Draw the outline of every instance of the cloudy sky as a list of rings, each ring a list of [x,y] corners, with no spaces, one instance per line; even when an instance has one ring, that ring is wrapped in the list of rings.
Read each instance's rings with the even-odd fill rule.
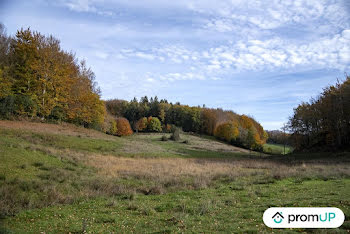
[[[300,102],[307,101],[321,92],[323,87],[335,83],[337,78],[344,79],[344,72],[350,72],[350,1],[346,0],[219,0],[70,0],[59,0],[55,1],[43,0],[20,1],[16,0],[0,0],[0,21],[6,26],[8,34],[13,35],[20,27],[29,27],[46,35],[51,34],[60,39],[63,49],[76,52],[78,58],[85,59],[95,73],[102,92],[102,99],[116,98],[129,100],[136,97],[157,95],[173,102],[179,101],[184,104],[195,105],[205,104],[209,107],[220,107],[253,116],[267,129],[279,129]]]

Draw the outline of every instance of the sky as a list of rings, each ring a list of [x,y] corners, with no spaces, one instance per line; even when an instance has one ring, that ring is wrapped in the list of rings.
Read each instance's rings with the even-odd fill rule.
[[[317,97],[323,88],[345,78],[345,73],[350,71],[350,0],[222,0],[218,1],[210,0],[58,0],[54,1],[44,0],[0,0],[0,20],[5,26],[9,35],[14,35],[19,28],[29,28],[47,35],[52,35],[60,39],[63,50],[75,52],[78,58],[85,60],[95,73],[104,100],[116,98],[130,100],[134,97],[153,96],[193,106],[204,105],[214,108],[221,108],[252,116],[268,130],[281,128],[293,113],[293,109],[302,102]]]

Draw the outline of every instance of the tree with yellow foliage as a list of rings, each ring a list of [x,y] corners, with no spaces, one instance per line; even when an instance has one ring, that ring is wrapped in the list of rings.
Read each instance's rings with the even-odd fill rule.
[[[230,122],[223,123],[218,125],[215,130],[214,132],[214,136],[220,139],[224,140],[228,142],[231,142],[232,140],[236,140],[239,134],[238,125],[238,124],[233,121],[228,121]]]

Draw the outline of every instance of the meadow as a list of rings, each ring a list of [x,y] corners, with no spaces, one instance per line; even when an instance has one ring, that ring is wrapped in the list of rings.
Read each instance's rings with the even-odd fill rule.
[[[219,232],[253,233],[262,232],[281,232],[285,230],[267,228],[262,221],[262,214],[267,208],[275,206],[333,206],[342,209],[346,217],[346,221],[340,228],[331,230],[291,229],[286,232],[346,233],[350,231],[350,166],[349,153],[329,153],[272,155],[253,152],[226,144],[207,137],[187,134],[181,134],[181,141],[161,141],[163,134],[136,134],[126,137],[117,137],[67,124],[55,124],[9,121],[0,121],[0,233],[83,233],[122,232],[130,233]]]
[[[285,146],[281,144],[267,143],[263,145],[263,151],[270,154],[274,154],[278,155],[285,154],[289,154],[293,152],[293,147],[288,145]]]

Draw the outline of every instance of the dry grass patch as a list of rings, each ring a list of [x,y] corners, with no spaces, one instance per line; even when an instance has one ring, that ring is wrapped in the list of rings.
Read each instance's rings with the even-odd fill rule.
[[[93,155],[87,155],[83,160],[85,164],[97,168],[100,174],[109,177],[132,177],[140,179],[147,179],[164,183],[173,182],[171,183],[183,182],[184,178],[194,178],[193,183],[198,185],[203,184],[203,186],[210,184],[211,181],[222,178],[227,178],[230,180],[234,180],[239,177],[251,176],[258,183],[268,183],[274,180],[282,179],[291,177],[304,180],[313,178],[318,179],[328,179],[346,177],[350,177],[350,164],[344,164],[340,166],[337,164],[328,164],[316,162],[302,163],[298,163],[293,165],[264,159],[259,160],[247,159],[195,159],[173,158],[128,158],[109,156]]]
[[[252,176],[261,182],[282,179],[291,177],[302,179],[323,179],[325,180],[335,178],[350,177],[350,163],[346,162],[312,160],[306,161],[293,161],[271,160],[267,158],[186,158],[136,157],[119,157],[111,155],[79,152],[66,149],[60,149],[35,145],[29,147],[33,150],[38,150],[48,154],[59,158],[86,165],[97,169],[98,174],[107,178],[126,178],[130,177],[138,179],[145,179],[165,183],[182,183],[185,178],[194,178],[193,183],[202,184],[208,184],[213,180],[224,178],[234,180],[238,177]]]
[[[133,138],[129,138],[125,141],[121,150],[121,152],[126,153],[133,154],[137,154],[141,153],[145,154],[149,153],[153,153],[158,152],[156,153],[162,152],[166,152],[166,150],[162,147],[160,145],[154,144],[150,142],[139,140],[135,139],[135,137],[131,137]],[[173,151],[168,151],[174,154],[178,154],[177,153]]]
[[[106,139],[111,139],[116,138],[98,131],[77,126],[73,124],[65,123],[58,124],[42,123],[38,122],[20,121],[16,121],[0,120],[0,128],[20,130],[30,131],[36,133],[46,133],[63,135],[68,136],[75,136],[86,137]]]
[[[210,140],[202,138],[195,136],[189,135],[185,138],[192,144],[189,147],[190,149],[199,150],[215,151],[222,152],[244,153],[250,153],[250,151],[246,149],[241,148],[225,143],[220,142],[216,140]]]

